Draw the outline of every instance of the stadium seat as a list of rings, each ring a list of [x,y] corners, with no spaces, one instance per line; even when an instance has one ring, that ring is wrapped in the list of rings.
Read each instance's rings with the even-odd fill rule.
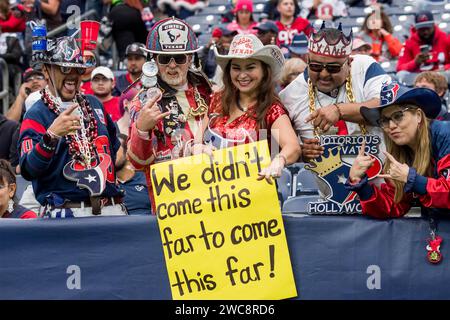
[[[281,204],[289,198],[292,194],[292,175],[290,171],[288,169],[284,168],[281,175],[279,179],[277,179],[277,187],[278,191],[281,196]]]
[[[317,195],[303,195],[301,196],[291,197],[284,202],[282,208],[282,214],[303,213],[308,213],[308,206],[310,202],[318,202],[321,198]]]
[[[24,179],[21,175],[16,175],[16,196],[18,200],[20,200],[27,186],[31,184],[31,181],[28,181]]]
[[[296,196],[301,195],[315,195],[319,193],[318,191],[319,187],[317,182],[317,178],[315,174],[308,170],[304,168],[303,168],[298,172],[297,177],[297,179],[293,179],[293,181],[296,180],[295,193]]]
[[[201,11],[196,14],[197,15],[211,15],[209,14],[216,15],[220,15],[226,12],[226,7],[225,5],[221,5],[219,6],[210,6],[206,7]]]

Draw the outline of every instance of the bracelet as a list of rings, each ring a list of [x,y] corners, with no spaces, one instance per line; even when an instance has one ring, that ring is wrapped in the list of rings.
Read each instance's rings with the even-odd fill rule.
[[[276,155],[275,158],[282,158],[284,161],[284,166],[285,166],[287,162],[287,158],[282,154],[280,153]]]
[[[56,134],[52,131],[49,129],[47,129],[47,132],[52,139],[59,139],[62,137]]]
[[[146,140],[150,140],[150,133],[146,131],[143,131],[137,128],[137,125],[136,127],[136,131],[137,129],[138,136]]]
[[[343,118],[343,116],[339,106],[337,103],[332,104],[335,106],[338,112],[339,116],[339,120],[342,120]]]

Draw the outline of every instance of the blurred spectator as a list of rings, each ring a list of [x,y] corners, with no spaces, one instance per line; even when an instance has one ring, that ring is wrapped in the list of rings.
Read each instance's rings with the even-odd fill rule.
[[[308,40],[307,36],[303,33],[302,33],[295,35],[292,41],[292,42],[288,47],[289,52],[289,56],[292,58],[299,58],[303,60],[305,62],[307,61],[308,51]]]
[[[184,20],[188,17],[193,15],[197,11],[202,9],[206,6],[205,1],[201,0],[158,0],[157,3],[159,9],[164,13],[170,17],[174,16]]]
[[[265,19],[272,20],[279,20],[280,16],[280,14],[277,9],[278,1],[280,0],[270,0],[265,3],[263,10],[263,16]],[[294,15],[297,16],[300,14],[300,9],[299,5],[297,1],[294,1],[295,10]]]
[[[0,159],[5,159],[12,163],[17,164],[18,160],[17,148],[16,146],[18,137],[16,131],[19,126],[16,121],[9,120],[2,114],[0,114]]]
[[[135,42],[145,43],[147,36],[147,29],[142,19],[142,11],[145,9],[140,0],[112,0],[111,9],[108,16],[109,19],[112,23],[112,31],[114,40],[116,44],[120,60],[124,60],[126,53],[126,47]]]
[[[362,39],[358,37],[355,37],[352,44],[352,55],[360,54],[365,55],[371,55],[372,47],[369,43],[366,42]]]
[[[378,7],[375,7],[373,11],[367,15],[363,24],[361,33],[360,35],[365,42],[371,44],[372,51],[371,52],[372,57],[377,61],[384,61],[389,60],[398,56],[402,48],[402,43],[397,38],[392,35],[393,29],[392,25],[388,16],[385,12]]]
[[[256,34],[257,30],[253,29],[257,24],[253,17],[253,4],[252,0],[237,0],[236,6],[234,10],[235,18],[231,23],[227,25],[227,29],[232,31],[236,31],[240,34]]]
[[[122,115],[122,117],[117,121],[117,125],[119,129],[120,133],[127,135],[129,132],[130,123],[131,119],[130,114],[130,103],[137,94],[138,92],[139,91],[134,88],[130,88],[126,93],[121,95],[119,98],[119,109]]]
[[[276,22],[279,30],[277,42],[278,45],[287,45],[291,44],[294,35],[303,32],[308,36],[309,36],[313,28],[312,27],[308,20],[301,17],[295,17],[295,0],[280,0],[278,4],[277,8],[280,14],[280,19]]]
[[[16,177],[14,171],[9,162],[3,159],[0,159],[0,218],[15,218],[26,219],[37,218],[37,214],[19,205],[17,199],[15,195],[17,188],[16,181]]]
[[[81,77],[81,81],[80,91],[84,94],[94,94],[92,89],[91,86],[91,75],[93,71],[99,64],[99,59],[96,54],[92,51],[88,50],[84,50],[83,55],[83,56],[85,63],[90,67],[87,67],[85,72]]]
[[[147,52],[142,48],[145,48],[144,44],[140,43],[131,43],[126,49],[126,63],[127,73],[121,75],[117,78],[114,95],[119,95],[129,86],[136,80],[139,78],[142,72],[142,65],[146,62],[147,56]],[[139,89],[141,86],[140,80],[136,85],[135,88]]]
[[[301,5],[302,9],[300,14],[303,18],[311,20],[319,19],[328,21],[330,20],[334,20],[341,17],[345,17],[348,15],[347,11],[347,7],[344,1],[338,0],[302,0]]]
[[[445,118],[445,120],[450,120],[447,103],[446,96],[448,88],[448,84],[447,80],[445,76],[437,72],[431,71],[426,71],[421,73],[417,76],[415,80],[414,87],[424,88],[428,88],[434,91],[438,94],[441,99],[442,103],[442,109],[437,118]]]
[[[346,2],[349,7],[366,7],[370,5],[375,1],[372,0],[347,0]],[[388,6],[392,5],[392,0],[377,0],[376,3],[380,3],[390,5]]]
[[[3,58],[7,64],[8,68],[9,82],[9,88],[10,102],[16,97],[14,96],[15,90],[15,81],[16,75],[20,75],[22,71],[21,66],[21,58],[23,54],[22,48],[16,34],[12,33],[0,33],[0,58]]]
[[[125,191],[124,204],[127,209],[129,215],[151,215],[151,206],[149,193],[144,172],[135,170],[126,156],[127,152],[127,135],[120,133],[119,138],[121,145],[117,153],[117,159],[116,157],[115,167],[117,174],[117,179],[121,187]]]
[[[1,32],[21,32],[25,31],[25,24],[26,20],[22,12],[17,5],[10,9],[10,5],[9,0],[0,0],[0,28]]]
[[[415,17],[415,24],[411,31],[410,38],[406,41],[400,54],[397,66],[397,77],[401,83],[408,86],[412,86],[417,73],[423,71],[438,70],[443,71],[450,68],[450,61],[448,51],[448,44],[447,35],[435,24],[433,16],[430,11],[419,11]],[[446,74],[447,80],[449,78]]]
[[[63,23],[62,18],[60,12],[60,8],[61,0],[42,0],[40,1],[34,1],[36,6],[40,4],[40,9],[39,7],[37,11],[42,12],[42,17],[46,22],[47,30],[50,31],[58,27]]]
[[[91,75],[92,83],[92,90],[94,95],[103,103],[104,109],[111,117],[114,122],[120,119],[122,115],[119,109],[119,97],[112,96],[112,91],[115,85],[114,76],[111,70],[106,67],[101,66],[94,69]]]
[[[8,111],[6,115],[8,119],[16,121],[20,123],[26,110],[25,105],[25,101],[29,95],[35,92],[40,93],[38,92],[47,85],[47,81],[44,75],[40,69],[27,68],[23,75],[23,82],[19,90],[19,93],[14,102]]]
[[[228,51],[232,40],[234,36],[238,34],[238,32],[229,30],[225,28],[215,28],[212,33],[211,39],[207,45],[199,52],[199,56],[203,70],[210,80],[215,76],[217,66],[215,56],[213,49],[213,45],[215,45],[218,51],[222,54],[226,54]]]
[[[294,79],[302,73],[303,73],[307,66],[307,64],[302,59],[298,58],[293,58],[286,60],[286,61],[282,69],[280,79],[280,84],[282,88],[284,88],[288,86]]]
[[[257,30],[257,36],[264,45],[275,44],[276,44],[276,40],[278,35],[279,30],[275,22],[268,20],[267,21],[260,23],[255,27],[253,28]]]

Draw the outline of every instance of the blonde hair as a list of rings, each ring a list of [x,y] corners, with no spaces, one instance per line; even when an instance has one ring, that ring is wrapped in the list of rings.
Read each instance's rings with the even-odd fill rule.
[[[446,77],[442,74],[438,72],[432,71],[427,71],[420,73],[416,78],[414,83],[415,87],[419,82],[424,81],[433,84],[437,93],[443,92],[445,93],[448,87],[448,83]]]
[[[305,70],[307,66],[305,62],[302,59],[298,58],[292,58],[288,60],[287,60],[284,65],[281,72],[280,78],[280,82],[281,86],[286,87],[289,83],[289,77],[293,72],[297,72],[301,73]]]
[[[432,150],[430,134],[429,132],[430,120],[426,118],[425,114],[423,110],[414,105],[404,105],[401,107],[408,107],[409,111],[416,111],[420,113],[423,121],[419,124],[416,138],[417,148],[415,154],[409,146],[400,146],[395,144],[385,132],[384,134],[387,152],[391,154],[398,162],[408,164],[408,166],[415,168],[418,174],[426,176],[432,176],[431,156]],[[394,199],[395,203],[399,203],[404,198],[404,189],[405,183],[394,180],[389,181],[395,186],[395,194]],[[388,172],[390,168],[391,162],[387,157],[384,166],[384,172]]]

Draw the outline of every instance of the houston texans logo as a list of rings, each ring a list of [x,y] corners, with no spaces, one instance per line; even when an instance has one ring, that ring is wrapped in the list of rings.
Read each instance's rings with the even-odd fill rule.
[[[99,154],[100,163],[96,166],[90,169],[78,169],[75,160],[70,161],[64,166],[63,173],[65,178],[69,180],[77,182],[77,186],[88,190],[91,196],[96,196],[100,195],[104,190],[106,186],[107,171],[111,163],[111,157],[107,154]]]
[[[421,15],[417,18],[417,22],[424,22],[428,21],[428,17],[424,14],[422,15]]]
[[[381,92],[380,96],[381,100],[381,105],[392,103],[395,99],[397,95],[400,88],[400,85],[397,83],[391,83],[391,84],[383,86]]]
[[[176,35],[172,34],[171,31],[167,31],[169,32],[167,33],[170,39],[170,40],[172,43],[179,38],[180,38],[181,34],[180,33]]]

